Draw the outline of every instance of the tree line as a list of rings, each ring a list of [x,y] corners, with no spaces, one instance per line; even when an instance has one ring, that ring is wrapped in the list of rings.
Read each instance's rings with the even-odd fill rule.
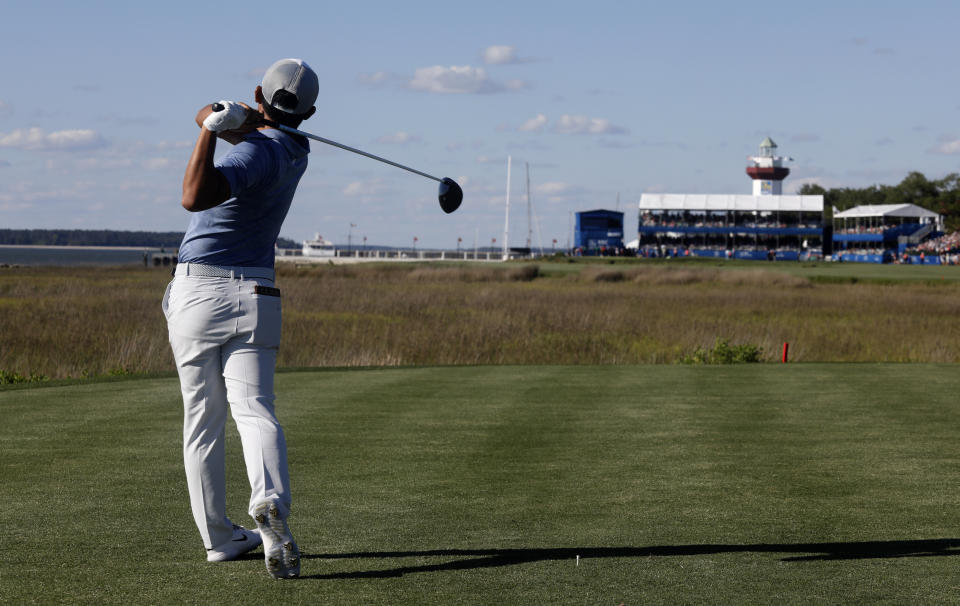
[[[860,205],[901,204],[913,204],[944,216],[945,230],[951,232],[960,229],[960,174],[952,173],[941,179],[931,180],[921,173],[915,171],[910,173],[897,185],[874,185],[863,188],[834,188],[826,189],[819,185],[807,183],[801,186],[797,193],[801,195],[823,195],[825,205],[834,207],[841,211]]]
[[[138,231],[46,229],[0,229],[0,244],[5,245],[90,246],[115,246],[178,249],[185,232],[160,232]],[[299,244],[287,238],[278,238],[278,245],[282,248],[299,248]]]

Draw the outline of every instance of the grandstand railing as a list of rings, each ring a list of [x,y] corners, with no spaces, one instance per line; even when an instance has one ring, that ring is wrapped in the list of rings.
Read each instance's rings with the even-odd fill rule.
[[[903,234],[898,237],[898,242],[901,244],[910,245],[914,245],[918,244],[936,228],[935,224],[931,223],[927,223],[922,226],[911,234]]]

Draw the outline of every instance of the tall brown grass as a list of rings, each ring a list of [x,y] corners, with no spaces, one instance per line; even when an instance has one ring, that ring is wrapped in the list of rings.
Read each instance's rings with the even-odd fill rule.
[[[615,364],[676,363],[699,347],[710,347],[718,338],[763,347],[765,360],[779,360],[781,344],[788,341],[793,361],[960,362],[960,287],[953,283],[813,284],[803,278],[759,269],[751,270],[654,266],[587,266],[563,276],[545,276],[534,266],[440,266],[383,265],[280,267],[278,281],[284,297],[284,334],[278,365],[285,367],[450,364]],[[173,369],[160,302],[169,275],[161,270],[134,268],[0,268],[0,370],[57,377],[167,371]]]

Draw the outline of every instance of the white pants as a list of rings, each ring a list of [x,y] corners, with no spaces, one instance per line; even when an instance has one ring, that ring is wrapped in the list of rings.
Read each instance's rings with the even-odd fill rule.
[[[241,439],[251,493],[248,511],[253,515],[253,506],[264,500],[274,500],[285,518],[291,505],[284,433],[274,414],[274,372],[281,331],[281,309],[279,293],[258,287],[273,287],[273,279],[242,277],[244,268],[227,268],[238,270],[236,278],[187,275],[189,266],[181,263],[164,296],[163,308],[168,323],[169,337],[179,374],[184,404],[184,462],[193,514],[206,548],[217,546],[233,538],[232,522],[226,516],[224,433],[228,407],[234,419]]]

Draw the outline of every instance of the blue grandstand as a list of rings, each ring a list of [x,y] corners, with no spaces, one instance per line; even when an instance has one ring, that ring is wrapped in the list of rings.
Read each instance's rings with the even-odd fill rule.
[[[574,246],[578,254],[589,255],[620,255],[624,249],[623,240],[623,234],[624,212],[604,210],[593,210],[576,213],[576,218]]]
[[[907,254],[908,249],[914,249],[923,242],[942,235],[942,216],[913,204],[857,206],[836,214],[833,238],[836,258],[843,261],[882,263],[897,262],[937,264],[941,261],[937,255],[922,256]]]
[[[649,257],[672,256],[698,256],[760,260],[801,260],[821,258],[830,253],[831,240],[823,235],[832,228],[828,216],[825,220],[823,196],[777,195],[654,194],[643,194],[639,205],[638,254]]]
[[[777,195],[643,194],[639,203],[638,254],[649,257],[699,256],[759,260],[798,260],[831,259],[843,261],[878,263],[897,262],[934,264],[940,262],[939,256],[914,254],[921,244],[942,235],[942,216],[912,204],[860,206],[833,215],[832,209],[824,208],[823,196]]]
[[[952,242],[933,242],[942,232],[942,216],[912,204],[860,206],[838,213],[825,205],[823,195],[782,195],[782,182],[791,172],[784,164],[793,158],[776,155],[777,146],[768,136],[760,145],[760,154],[748,157],[747,175],[753,180],[753,195],[697,194],[642,194],[639,206],[638,255],[650,257],[699,256],[760,260],[788,260],[833,259],[862,262],[910,262],[939,263],[954,251]],[[937,255],[923,255],[928,248]]]

